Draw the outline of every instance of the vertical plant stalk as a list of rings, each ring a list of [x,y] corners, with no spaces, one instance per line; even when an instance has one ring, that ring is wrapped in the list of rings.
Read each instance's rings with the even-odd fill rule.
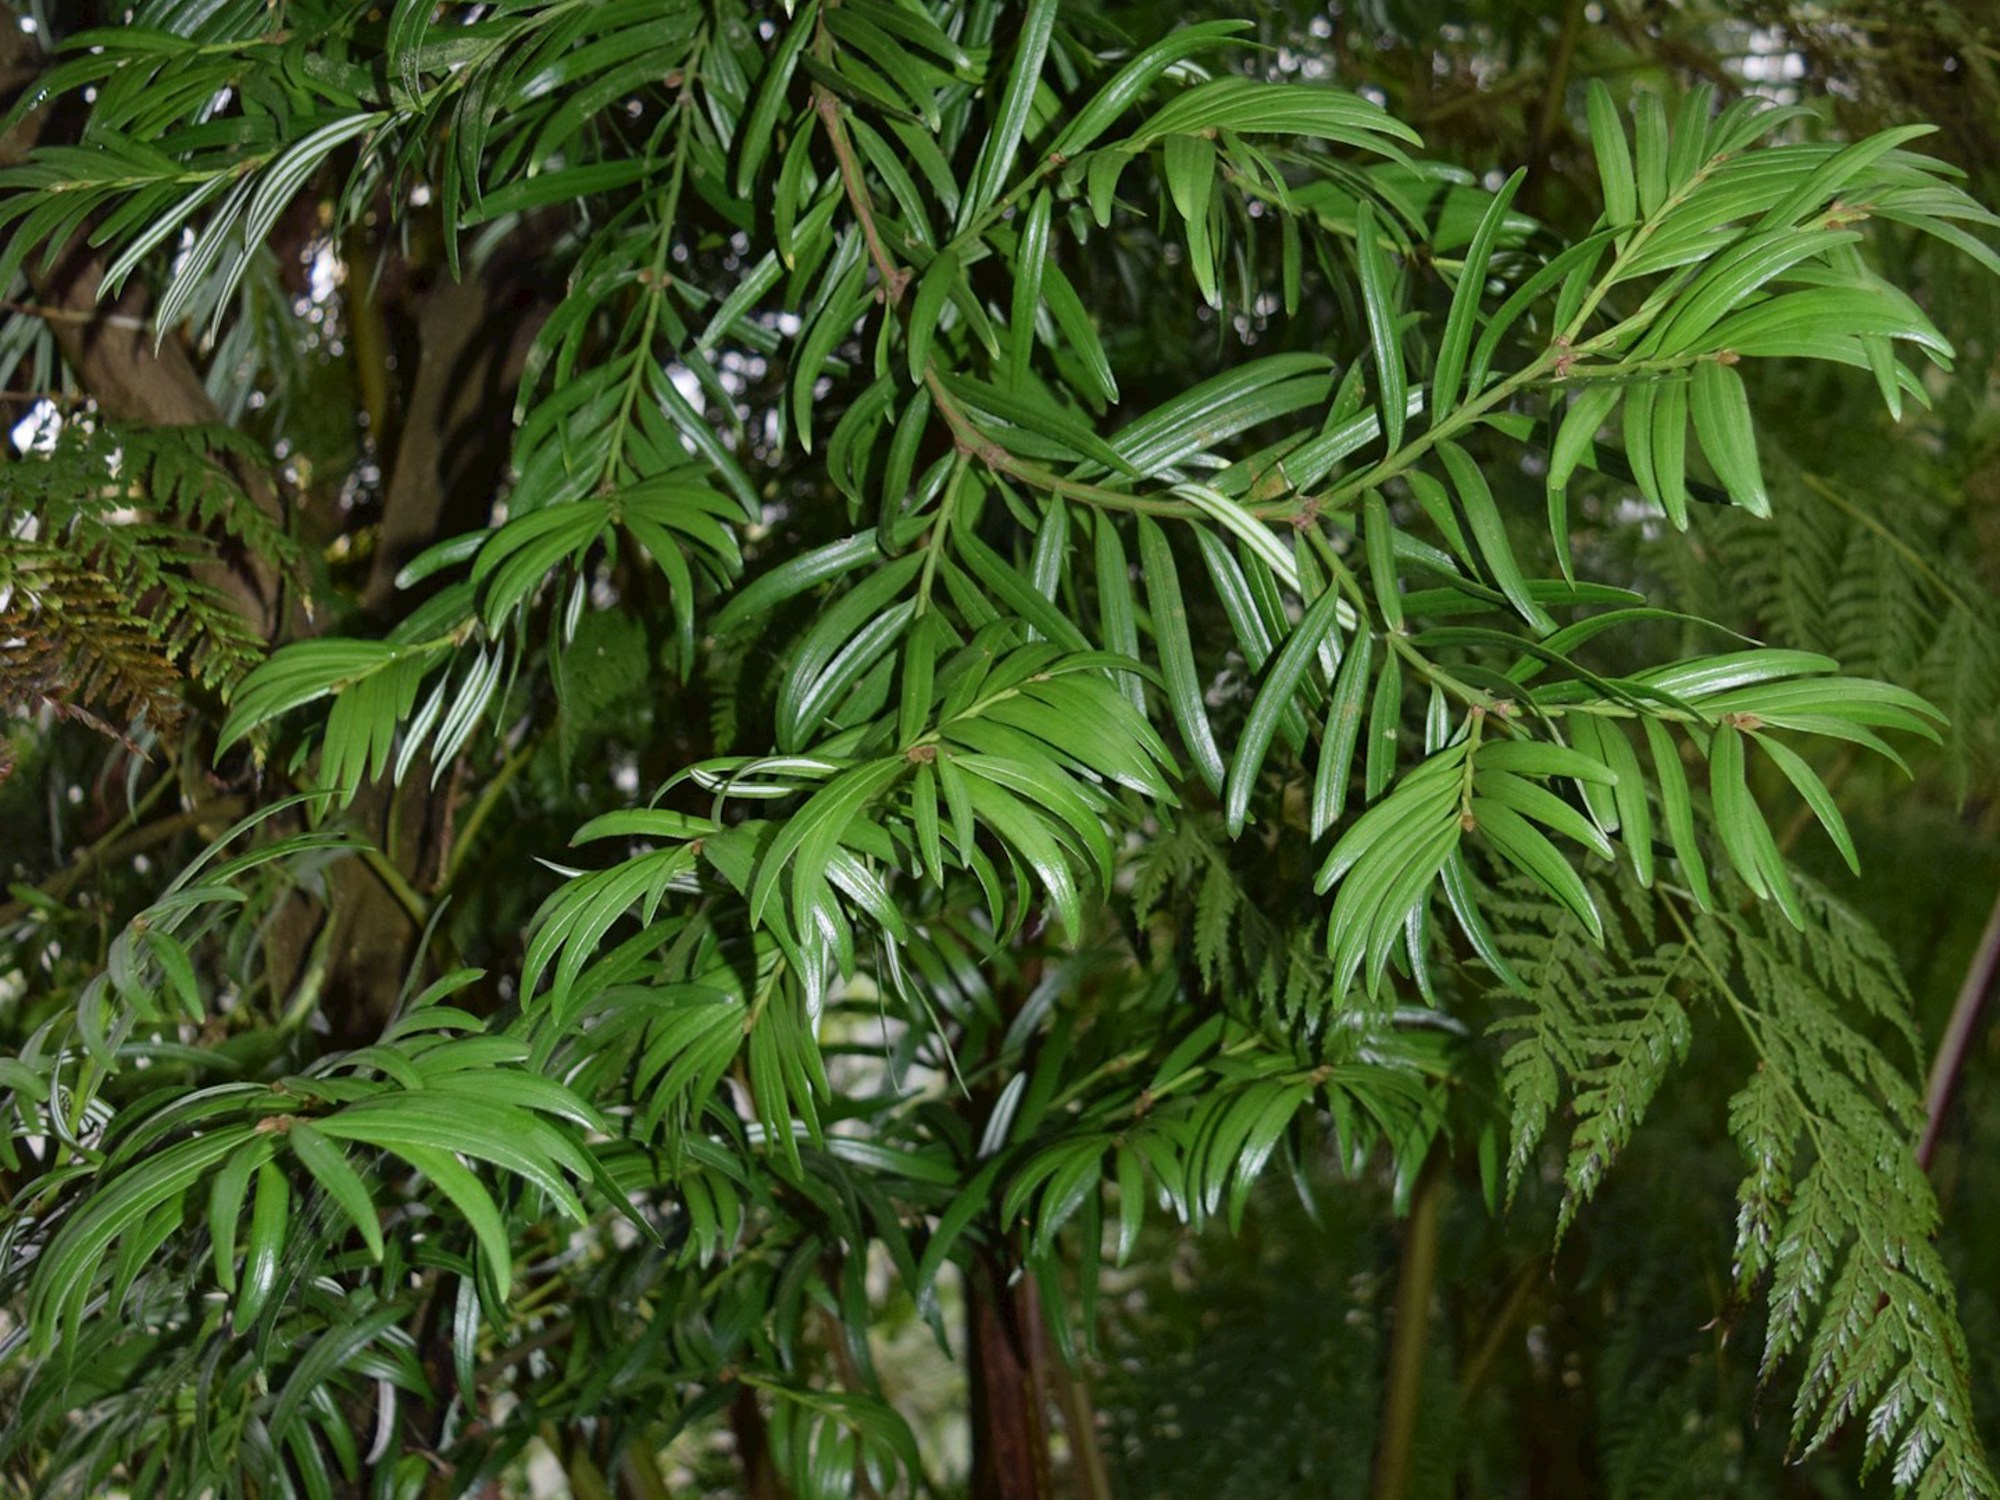
[[[620,1492],[632,1500],[673,1500],[672,1492],[662,1471],[654,1450],[649,1428],[626,1445],[619,1463]]]
[[[1440,1210],[1447,1177],[1435,1156],[1421,1174],[1405,1238],[1400,1267],[1393,1330],[1373,1488],[1373,1500],[1402,1500],[1408,1493],[1420,1409],[1423,1369],[1428,1347],[1429,1311],[1437,1263]]]
[[[2000,896],[1996,901],[1962,984],[1931,1069],[1926,1092],[1926,1123],[1916,1154],[1920,1166],[1928,1172],[1943,1128],[1943,1123],[1987,1000],[2000,974]]]
[[[755,1387],[740,1382],[729,1408],[728,1419],[742,1475],[742,1494],[745,1500],[788,1500],[788,1492],[774,1465],[769,1450],[768,1428]]]
[[[349,228],[339,247],[347,268],[344,303],[362,409],[368,420],[370,436],[378,454],[387,457],[395,440],[394,382],[388,326],[378,294],[380,258],[372,236],[362,224]]]
[[[973,1439],[972,1500],[1051,1500],[1054,1495],[1048,1441],[1042,1361],[1039,1354],[1041,1311],[1034,1278],[1023,1275],[1010,1287],[1008,1267],[1000,1251],[978,1255],[970,1269],[966,1285]]]
[[[1080,1368],[1072,1369],[1060,1359],[1049,1362],[1048,1369],[1068,1442],[1071,1492],[1080,1500],[1111,1500],[1112,1490],[1097,1430],[1095,1410],[1086,1376]]]

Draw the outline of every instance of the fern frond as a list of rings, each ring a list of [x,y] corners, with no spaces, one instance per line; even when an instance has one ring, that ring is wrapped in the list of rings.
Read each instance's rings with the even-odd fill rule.
[[[1331,1009],[1354,998],[1337,994],[1326,951],[1303,926],[1283,921],[1285,903],[1299,893],[1286,893],[1268,869],[1245,870],[1242,848],[1229,842],[1220,820],[1186,813],[1144,843],[1133,858],[1133,899],[1139,927],[1165,920],[1186,933],[1203,986],[1266,1027],[1316,1033],[1325,1025]]]
[[[26,545],[14,548],[0,573],[6,603],[0,606],[0,709],[19,715],[47,709],[116,739],[122,735],[105,716],[171,730],[182,716],[181,677],[152,623],[131,610],[128,600],[101,573],[54,549]]]
[[[1573,913],[1523,885],[1503,886],[1487,907],[1507,917],[1502,949],[1525,989],[1494,1031],[1512,1037],[1500,1065],[1513,1120],[1509,1191],[1518,1183],[1565,1098],[1575,1119],[1567,1147],[1559,1225],[1565,1230],[1624,1147],[1673,1066],[1687,1056],[1696,1001],[1736,1017],[1761,1061],[1730,1103],[1730,1129],[1748,1167],[1740,1186],[1735,1258],[1739,1290],[1746,1294],[1768,1277],[1768,1321],[1760,1377],[1767,1381],[1796,1357],[1804,1366],[1794,1406],[1794,1443],[1810,1454],[1852,1421],[1865,1422],[1868,1462],[1890,1461],[1897,1489],[1925,1496],[1997,1494],[1974,1433],[1966,1352],[1950,1281],[1932,1238],[1939,1223],[1937,1204],[1910,1147],[1923,1113],[1912,1075],[1918,1051],[1909,998],[1886,943],[1863,919],[1799,876],[1800,927],[1761,904],[1684,916],[1672,896],[1640,889],[1627,878],[1598,891],[1603,907],[1622,911],[1599,950]],[[1648,906],[1669,920],[1657,943],[1651,938]],[[1887,1032],[1900,1062],[1868,1035],[1870,1026]]]
[[[1804,1369],[1794,1408],[1794,1441],[1810,1454],[1853,1420],[1865,1422],[1867,1462],[1890,1461],[1896,1488],[1923,1496],[1993,1495],[1997,1488],[1977,1443],[1970,1401],[1969,1363],[1949,1278],[1932,1239],[1939,1221],[1936,1200],[1909,1146],[1922,1109],[1908,1076],[1856,1024],[1874,1016],[1913,1048],[1908,1002],[1879,937],[1836,901],[1801,881],[1808,921],[1794,934],[1760,909],[1699,919],[1687,932],[1723,1003],[1742,1021],[1763,1061],[1731,1106],[1731,1127],[1750,1169],[1739,1192],[1738,1277],[1746,1288],[1770,1272],[1769,1317],[1762,1366],[1763,1379],[1802,1352]]]
[[[1685,1059],[1693,1037],[1687,1005],[1704,989],[1701,975],[1684,943],[1650,946],[1651,922],[1643,918],[1647,893],[1621,882],[1607,890],[1629,921],[1607,924],[1607,945],[1600,948],[1573,912],[1545,898],[1528,900],[1503,945],[1525,988],[1528,1010],[1507,1016],[1493,1030],[1516,1038],[1502,1056],[1500,1073],[1514,1123],[1508,1166],[1510,1195],[1517,1187],[1566,1092],[1575,1121],[1567,1149],[1558,1234],[1564,1233],[1627,1145],[1670,1071]],[[1512,892],[1522,896],[1534,887],[1517,883]]]
[[[253,444],[224,428],[111,428],[71,421],[52,444],[0,468],[0,532],[14,539],[0,562],[0,707],[19,713],[46,707],[116,735],[109,718],[169,728],[181,719],[186,681],[224,695],[264,654],[265,640],[212,578],[231,546],[289,568],[297,563],[297,545],[244,493],[225,462],[258,462]]]

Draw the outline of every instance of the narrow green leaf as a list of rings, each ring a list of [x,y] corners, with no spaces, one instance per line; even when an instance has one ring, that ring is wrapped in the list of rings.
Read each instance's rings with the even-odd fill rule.
[[[916,835],[919,854],[933,884],[942,886],[944,878],[944,865],[939,828],[937,783],[933,763],[919,762],[912,780],[911,801],[913,827]]]
[[[1021,228],[1018,249],[1013,261],[1014,283],[1010,317],[1009,377],[1016,385],[1026,380],[1035,339],[1035,322],[1041,304],[1045,264],[1048,260],[1052,198],[1047,188],[1038,192]]]
[[[1566,723],[1574,750],[1566,750],[1586,772],[1572,778],[1584,796],[1584,805],[1592,821],[1607,834],[1618,833],[1618,775],[1607,762],[1611,753],[1604,745],[1604,735],[1619,733],[1594,714],[1573,714]],[[1517,744],[1541,744],[1536,740],[1523,740]]]
[[[1476,772],[1474,786],[1478,795],[1510,809],[1555,832],[1561,833],[1607,860],[1614,858],[1612,847],[1602,832],[1573,806],[1536,782],[1510,772],[1496,771],[1482,764]]]
[[[1587,927],[1596,941],[1603,941],[1603,921],[1582,879],[1551,842],[1517,812],[1488,798],[1474,796],[1470,812],[1480,833],[1497,852],[1567,907]]]
[[[1651,439],[1651,464],[1658,492],[1657,497],[1677,531],[1686,531],[1688,523],[1688,495],[1685,479],[1689,383],[1676,379],[1658,384],[1652,408]]]
[[[1323,642],[1338,629],[1339,591],[1330,585],[1315,599],[1272,662],[1251,705],[1229,767],[1224,796],[1225,819],[1231,837],[1240,835],[1248,820],[1248,800],[1281,717],[1294,698]]]
[[[1636,189],[1639,211],[1643,218],[1652,218],[1667,196],[1668,130],[1665,108],[1658,93],[1643,89],[1636,95]]]
[[[373,1260],[379,1264],[385,1251],[377,1210],[361,1177],[348,1162],[344,1152],[303,1120],[295,1120],[286,1135],[288,1143],[312,1176],[360,1232]]]
[[[927,614],[917,619],[903,646],[898,722],[897,744],[907,750],[924,732],[931,720],[935,664],[942,627],[933,615]]]
[[[953,292],[960,275],[960,262],[956,252],[946,248],[934,258],[919,280],[906,331],[906,351],[908,371],[913,383],[922,384],[929,366],[931,346],[943,307]]]
[[[1454,290],[1432,380],[1431,409],[1433,425],[1447,417],[1455,407],[1487,282],[1492,253],[1513,200],[1527,172],[1518,168],[1492,199],[1475,232]]]
[[[1755,227],[1761,232],[1794,222],[1801,214],[1815,209],[1832,199],[1879,158],[1912,141],[1936,132],[1936,125],[1916,124],[1885,130],[1843,147],[1794,189],[1770,207]]]
[[[1100,512],[1094,521],[1095,574],[1098,592],[1100,627],[1105,649],[1138,661],[1139,657],[1138,629],[1128,559],[1113,516]],[[1121,694],[1143,715],[1145,708],[1144,686],[1136,673],[1122,671],[1114,674]]]
[[[1652,423],[1658,388],[1652,381],[1633,385],[1626,393],[1622,422],[1624,456],[1631,469],[1634,482],[1647,500],[1664,507],[1654,466]]]
[[[1052,145],[1050,153],[1073,157],[1089,147],[1173,65],[1228,41],[1252,27],[1249,21],[1231,20],[1200,23],[1175,30],[1130,58],[1065,126]]]
[[[970,774],[969,767],[963,783],[975,814],[1020,854],[1037,876],[1055,909],[1067,942],[1078,942],[1083,930],[1082,905],[1076,884],[1057,842],[1033,810],[988,779]]]
[[[1636,675],[1636,681],[1684,700],[1701,701],[1728,692],[1787,679],[1837,672],[1838,662],[1820,653],[1762,647],[1680,661],[1648,669]],[[1816,683],[1805,691],[1816,701],[1836,695],[1843,685],[1858,679],[1841,679],[1837,682]],[[1909,706],[1929,708],[1920,698]],[[1731,703],[1725,707],[1750,706]]]
[[[1765,819],[1748,788],[1742,733],[1730,724],[1718,725],[1710,739],[1710,790],[1718,834],[1737,872],[1760,898],[1775,900],[1794,925],[1803,925],[1796,899]]]
[[[1043,296],[1058,329],[1077,359],[1085,384],[1082,393],[1086,398],[1109,406],[1119,401],[1119,389],[1107,355],[1093,319],[1069,279],[1054,262],[1050,261],[1043,270]]]
[[[237,1289],[236,1252],[238,1229],[242,1206],[247,1196],[251,1177],[273,1155],[274,1147],[269,1137],[260,1136],[235,1149],[211,1183],[207,1217],[213,1268],[217,1284],[222,1291],[233,1296]]]
[[[1077,625],[969,528],[955,528],[952,545],[971,573],[988,592],[989,597],[1035,629],[1042,637],[1074,650],[1087,650],[1088,642]]]
[[[1653,718],[1642,719],[1657,776],[1662,808],[1670,844],[1699,906],[1706,910],[1714,909],[1714,898],[1696,834],[1690,793],[1680,753],[1668,731]]]
[[[1058,0],[1030,0],[1021,19],[1018,40],[990,131],[982,145],[955,222],[954,234],[962,234],[1001,196],[1028,120],[1059,10]]]
[[[1585,387],[1570,404],[1555,436],[1546,482],[1551,534],[1564,579],[1574,582],[1566,495],[1568,483],[1578,465],[1591,453],[1596,433],[1623,395],[1622,386],[1609,383]]]
[[[1171,712],[1202,779],[1217,795],[1223,791],[1227,771],[1208,719],[1203,687],[1195,663],[1187,616],[1171,547],[1163,531],[1150,517],[1140,516],[1137,523],[1141,565],[1145,578],[1154,635]]]
[[[255,1197],[246,1247],[244,1273],[232,1314],[232,1328],[239,1337],[256,1322],[275,1287],[281,1257],[290,1224],[291,1191],[289,1178],[275,1162],[266,1159],[258,1168]]]
[[[1628,141],[1615,103],[1601,79],[1592,79],[1589,85],[1587,107],[1589,134],[1604,194],[1606,222],[1615,228],[1629,225],[1637,218],[1638,210],[1636,184]]]
[[[810,149],[818,123],[817,113],[808,110],[800,118],[787,147],[774,188],[772,204],[773,239],[780,258],[787,271],[796,267],[799,245],[796,233],[799,220],[809,207],[807,180],[812,171]]]
[[[816,385],[839,344],[849,336],[871,297],[866,284],[868,268],[865,258],[856,258],[836,283],[818,318],[814,319],[795,343],[792,358],[791,391],[794,426],[801,448],[809,454],[813,449],[813,413]]]
[[[1526,993],[1526,987],[1502,954],[1474,897],[1470,875],[1466,867],[1462,850],[1454,849],[1441,867],[1441,880],[1455,919],[1478,955],[1504,986],[1517,992]]]
[[[1633,863],[1635,874],[1642,886],[1651,886],[1654,875],[1653,827],[1650,802],[1636,753],[1622,728],[1613,722],[1599,725],[1598,746],[1606,763],[1619,777],[1613,792],[1618,812],[1621,840]]]
[[[1356,632],[1343,659],[1329,699],[1319,759],[1315,772],[1311,809],[1311,837],[1316,841],[1340,821],[1345,809],[1354,756],[1360,736],[1364,701],[1370,680],[1373,638],[1366,630]]]
[[[1720,360],[1701,360],[1695,365],[1690,390],[1690,402],[1696,434],[1706,457],[1734,501],[1757,517],[1769,517],[1770,503],[1761,476],[1754,429],[1744,385],[1736,370]]]
[[[842,574],[883,558],[873,527],[839,541],[795,555],[737,592],[715,616],[715,631],[726,634],[751,621],[761,621],[781,603]]]
[[[1492,578],[1519,614],[1540,632],[1547,635],[1555,630],[1555,622],[1534,598],[1514,556],[1504,520],[1481,471],[1469,454],[1453,441],[1439,441],[1436,449],[1449,475],[1473,543]]]
[[[1209,210],[1215,178],[1216,152],[1213,141],[1200,135],[1171,135],[1163,143],[1164,168],[1171,200],[1184,222],[1190,266],[1203,299],[1211,306],[1221,305],[1209,228]]]
[[[1772,736],[1756,732],[1753,737],[1768,756],[1776,763],[1800,794],[1837,848],[1852,873],[1860,875],[1858,854],[1844,818],[1828,789],[1802,757]]]
[[[1373,802],[1387,788],[1394,777],[1398,759],[1402,696],[1402,672],[1399,656],[1392,650],[1384,654],[1375,686],[1367,728],[1368,739],[1364,759],[1364,797]]]
[[[491,1273],[497,1293],[504,1304],[511,1296],[512,1261],[510,1238],[504,1220],[492,1198],[475,1174],[459,1163],[449,1151],[404,1142],[391,1149],[414,1167],[452,1204],[470,1228]]]
[[[1379,389],[1379,407],[1389,452],[1396,452],[1402,444],[1408,395],[1408,379],[1401,349],[1395,306],[1395,282],[1379,240],[1374,205],[1367,197],[1360,198],[1356,211],[1356,250],[1364,306]]]
[[[901,756],[867,763],[847,770],[816,792],[804,805],[781,825],[779,832],[761,858],[749,895],[751,922],[761,924],[783,871],[804,844],[822,829],[836,842],[856,815],[909,764]]]
[[[1363,538],[1369,572],[1376,602],[1389,629],[1398,632],[1403,630],[1403,605],[1394,556],[1394,532],[1386,506],[1377,490],[1370,489],[1364,498]]]

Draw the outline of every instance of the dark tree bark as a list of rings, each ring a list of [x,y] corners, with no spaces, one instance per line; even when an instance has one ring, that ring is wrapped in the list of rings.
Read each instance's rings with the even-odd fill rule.
[[[505,469],[515,393],[533,338],[549,311],[518,252],[489,267],[481,278],[461,281],[442,276],[415,298],[415,368],[407,380],[403,408],[390,416],[397,439],[364,602],[370,610],[385,610],[394,598],[396,573],[439,535],[482,525]]]
[[[969,1273],[966,1292],[972,1416],[973,1461],[972,1500],[1050,1500],[1054,1493],[1048,1442],[1041,1307],[1034,1279],[1025,1275],[1008,1285],[1008,1267],[999,1254],[990,1251],[978,1257]]]
[[[729,1408],[729,1421],[739,1464],[742,1470],[744,1500],[789,1500],[789,1494],[774,1466],[769,1450],[768,1427],[755,1388],[740,1384]]]

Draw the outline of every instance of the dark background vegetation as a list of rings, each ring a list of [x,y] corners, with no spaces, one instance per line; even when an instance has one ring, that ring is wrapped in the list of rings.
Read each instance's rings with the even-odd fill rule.
[[[1426,1176],[1402,1219],[1386,1182],[1313,1173],[1310,1212],[1290,1182],[1267,1182],[1238,1235],[1218,1224],[1196,1238],[1150,1223],[1132,1269],[1107,1275],[1099,1351],[1084,1360],[1073,1399],[1095,1403],[1101,1479],[1074,1443],[1061,1461],[1073,1491],[1127,1497],[1363,1495],[1378,1472],[1384,1427],[1415,1420],[1407,1495],[1835,1497],[1883,1488],[1855,1478],[1857,1447],[1789,1467],[1785,1394],[1758,1395],[1755,1317],[1732,1298],[1728,1259],[1737,1159],[1722,1120],[1745,1061],[1711,1038],[1677,1076],[1596,1204],[1550,1255],[1557,1163],[1503,1215],[1489,1214],[1474,1160]],[[424,210],[381,202],[368,229],[329,242],[310,194],[286,215],[230,347],[162,348],[113,330],[80,337],[100,269],[84,254],[33,274],[41,316],[0,336],[19,356],[0,399],[17,448],[82,401],[126,421],[228,420],[279,455],[280,500],[310,575],[313,630],[366,629],[408,607],[390,588],[397,567],[431,541],[484,522],[504,460],[521,360],[561,290],[541,280],[532,234],[461,282]],[[1423,132],[1429,153],[1482,175],[1531,166],[1521,204],[1564,234],[1581,232],[1600,208],[1580,102],[1585,81],[1676,91],[1694,82],[1819,104],[1850,135],[1917,118],[1943,126],[1926,147],[1961,166],[1981,201],[2000,203],[2000,19],[1983,0],[1484,0],[1357,0],[1257,8],[1270,66],[1365,89]],[[1668,579],[1717,617],[1777,644],[1827,649],[1848,667],[1934,688],[1963,666],[1921,602],[1956,590],[1978,613],[2000,589],[2000,297],[1990,279],[1912,240],[1899,274],[1961,351],[1933,414],[1892,427],[1867,384],[1788,367],[1763,377],[1756,400],[1780,516],[1762,527],[1733,512],[1700,515],[1689,546],[1610,524],[1613,493],[1594,495],[1579,548],[1596,576]],[[588,617],[612,668],[573,685],[543,728],[428,787],[365,794],[357,815],[385,852],[332,869],[325,905],[293,902],[263,931],[280,970],[303,971],[330,930],[318,1002],[333,1041],[370,1037],[396,999],[429,912],[448,952],[497,974],[518,971],[522,932],[555,878],[533,863],[602,806],[607,783],[649,785],[712,748],[731,722],[730,690],[711,681],[667,694],[632,667],[662,660],[668,642],[616,614]],[[242,756],[211,769],[200,716],[191,742],[141,759],[73,719],[12,727],[0,797],[0,928],[53,950],[35,986],[0,972],[0,1051],[26,1036],[160,875],[249,806],[258,774]],[[1963,697],[1949,750],[1920,760],[1914,783],[1851,762],[1835,768],[1868,874],[1857,883],[1803,826],[1785,830],[1791,854],[1882,927],[1903,964],[1929,1045],[1943,1038],[2000,891],[1995,704]],[[1989,1445],[2000,1436],[2000,1032],[1975,1028],[1933,1161]],[[1129,402],[1162,399],[1266,332],[1248,321],[1221,328],[1108,264],[1091,267],[1087,297],[1109,330]],[[946,1475],[964,1460],[951,1374],[900,1339],[882,1353]],[[675,1447],[687,1494],[773,1494],[730,1462],[719,1416]],[[117,7],[49,3],[20,10],[45,36],[118,21]],[[810,458],[759,454],[766,494],[809,496],[818,480]],[[0,18],[0,76],[11,90],[43,65],[31,36]],[[1415,1348],[1416,1415],[1385,1418],[1393,1341]],[[1281,335],[1310,348],[1315,329],[1351,331],[1354,311],[1328,300]],[[812,508],[780,510],[770,549],[812,541]],[[18,127],[0,155],[71,126],[65,107]],[[768,405],[776,372],[751,370],[745,404]],[[1142,37],[1179,16],[1163,5],[1126,21]],[[36,339],[45,328],[76,375],[66,386]],[[253,594],[261,575],[251,558],[234,571]],[[113,311],[144,313],[137,286]],[[1424,1315],[1397,1323],[1399,1296]]]

